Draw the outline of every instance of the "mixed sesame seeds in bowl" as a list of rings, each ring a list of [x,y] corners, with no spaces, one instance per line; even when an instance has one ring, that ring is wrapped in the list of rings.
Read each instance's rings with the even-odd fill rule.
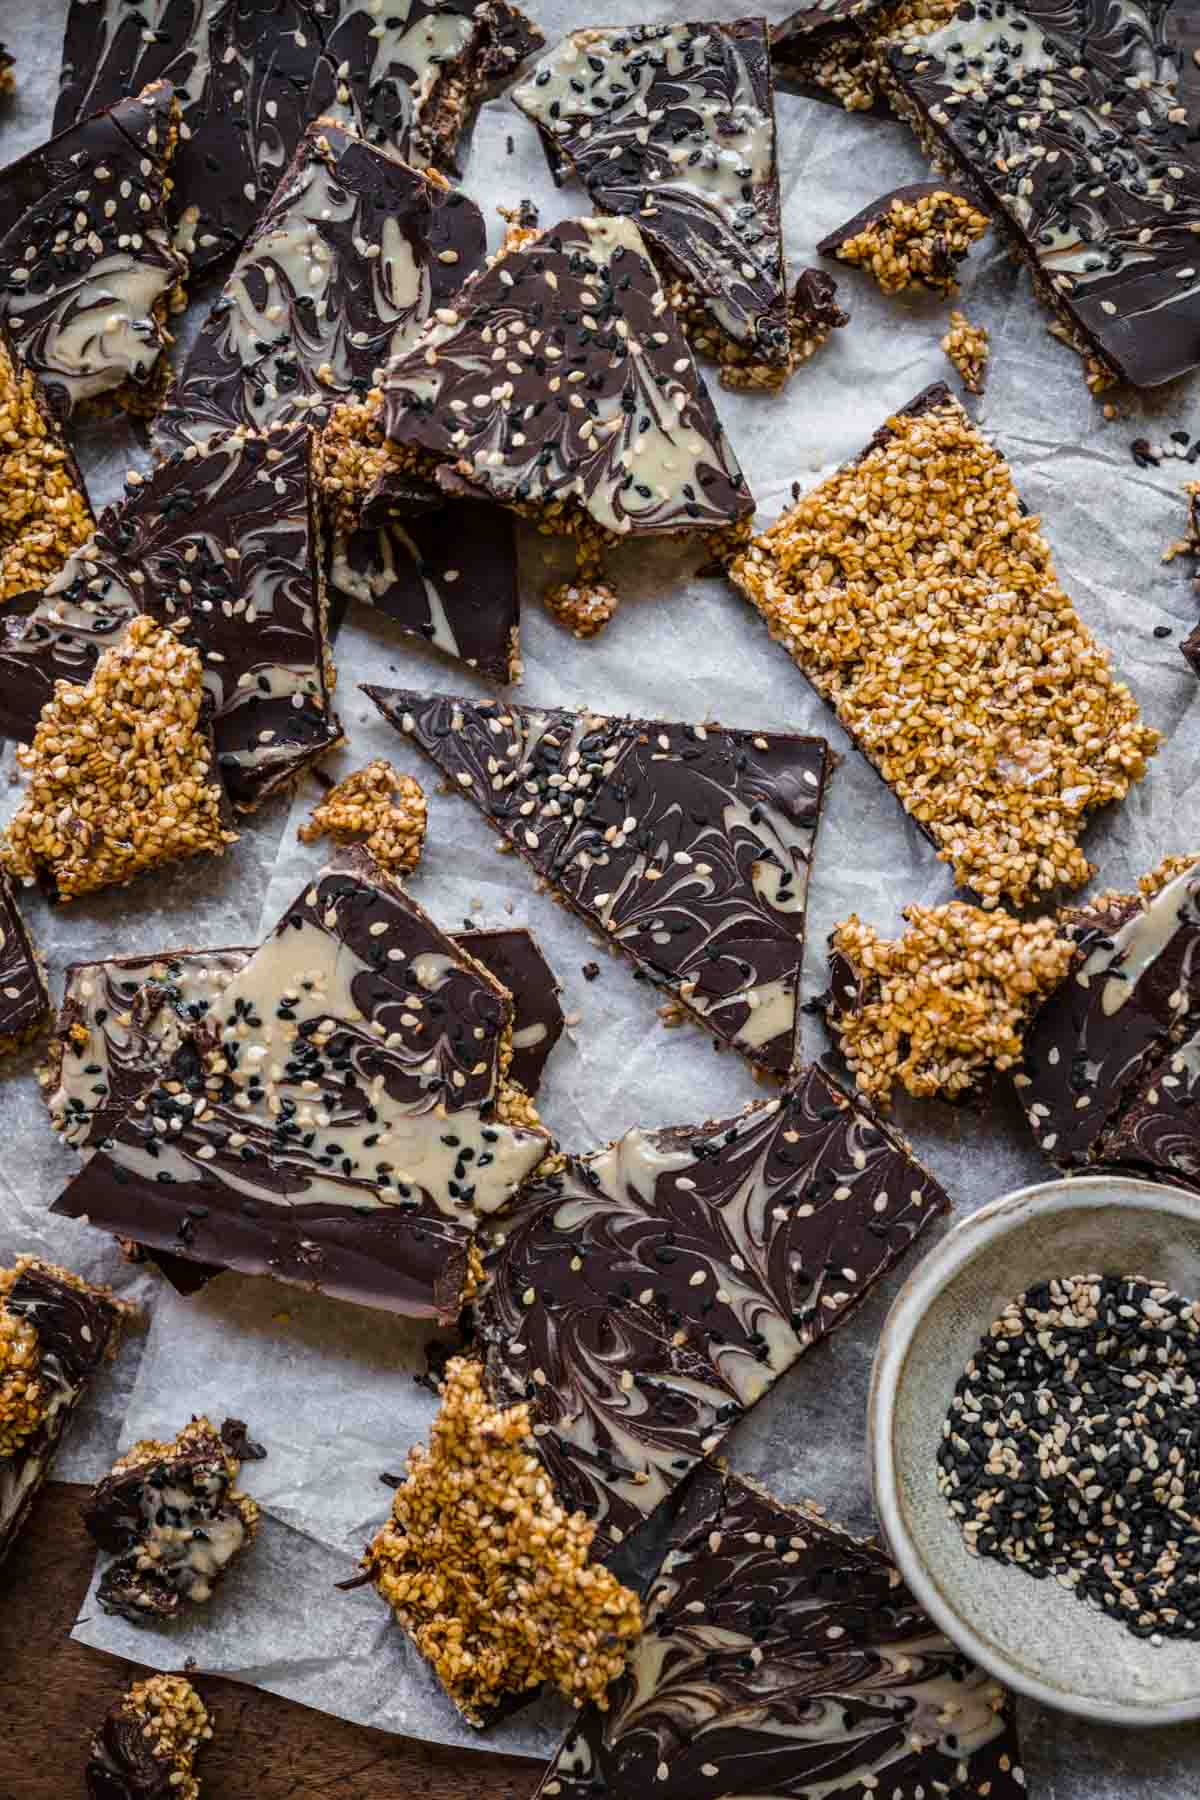
[[[964,1651],[1005,1684],[1043,1703],[1108,1724],[1173,1724],[1200,1718],[1200,1534],[1191,1533],[1194,1473],[1200,1461],[1200,1401],[1189,1401],[1200,1360],[1200,1309],[1188,1303],[1200,1296],[1200,1196],[1114,1173],[1038,1184],[996,1200],[961,1222],[921,1261],[891,1309],[875,1359],[868,1420],[875,1505],[883,1535],[917,1600]],[[1149,1407],[1168,1421],[1160,1430],[1142,1418],[1150,1366]],[[1113,1418],[1112,1393],[1129,1393],[1129,1412]],[[1148,1503],[1148,1485],[1174,1505],[1170,1512]],[[1058,1457],[1051,1455],[1055,1407],[1061,1407]],[[1087,1528],[1065,1529],[1082,1512]]]

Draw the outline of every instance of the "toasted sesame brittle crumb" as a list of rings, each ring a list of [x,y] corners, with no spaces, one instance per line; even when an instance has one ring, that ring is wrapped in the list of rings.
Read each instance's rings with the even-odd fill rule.
[[[642,1624],[638,1598],[605,1569],[588,1562],[595,1526],[580,1513],[569,1514],[555,1501],[550,1478],[535,1453],[528,1405],[498,1409],[486,1399],[481,1364],[465,1357],[449,1361],[428,1451],[418,1444],[409,1452],[406,1481],[396,1491],[391,1520],[376,1536],[363,1562],[372,1579],[468,1721],[480,1724],[503,1697],[551,1683],[576,1704],[605,1704],[605,1689],[622,1668]]]
[[[941,348],[958,372],[967,390],[975,394],[982,394],[990,355],[990,337],[986,328],[972,324],[960,310],[953,310],[950,315],[950,328],[941,341]]]
[[[110,886],[171,861],[203,853],[221,854],[237,835],[226,827],[224,795],[215,771],[211,737],[203,726],[205,703],[201,657],[171,629],[142,614],[131,622],[121,641],[103,652],[87,684],[56,683],[54,696],[44,707],[31,745],[17,748],[17,761],[29,774],[29,791],[0,845],[9,872],[24,879],[49,877],[62,900]]]
[[[114,1710],[116,1721],[140,1724],[140,1735],[156,1759],[169,1768],[167,1780],[172,1795],[181,1800],[198,1800],[201,1790],[193,1771],[197,1749],[213,1737],[211,1715],[191,1683],[181,1675],[158,1674],[134,1683]],[[93,1744],[93,1754],[102,1767],[112,1762],[114,1732],[100,1733]]]
[[[859,1087],[876,1102],[886,1105],[896,1082],[915,1097],[959,1097],[976,1085],[988,1069],[1009,1069],[1021,1056],[1023,1028],[1040,1002],[1064,980],[1074,954],[1071,939],[1059,936],[1053,918],[1019,922],[1007,914],[956,901],[932,907],[909,905],[902,914],[909,927],[897,940],[883,940],[873,927],[851,914],[830,936],[833,979],[827,1017]]]
[[[9,1267],[0,1267],[0,1460],[13,1454],[38,1428],[44,1417],[48,1393],[41,1380],[39,1340],[35,1325],[28,1319],[9,1313],[5,1300],[22,1274],[28,1270],[38,1270],[51,1279],[82,1293],[99,1294],[126,1315],[132,1316],[133,1309],[114,1299],[109,1289],[92,1285],[72,1272],[25,1253]]]
[[[730,575],[954,871],[955,882],[974,890],[989,908],[1004,896],[1017,905],[1086,880],[1092,869],[1076,840],[1090,811],[1123,797],[1144,774],[1161,735],[1142,723],[1136,701],[1061,589],[1036,515],[1024,514],[1009,469],[943,388],[923,408],[895,415],[862,457],[817,486],[730,564]]]
[[[990,227],[989,217],[960,194],[943,190],[909,199],[894,197],[885,213],[836,247],[837,259],[859,267],[871,275],[885,295],[920,286],[949,296],[959,291],[954,271],[971,247]]]
[[[423,790],[412,775],[398,773],[387,760],[377,759],[344,777],[311,810],[309,821],[298,828],[298,839],[313,844],[326,834],[339,843],[363,840],[366,848],[383,866],[408,872],[415,868],[420,858],[427,826],[427,808]]]
[[[0,602],[43,588],[92,532],[91,512],[71,456],[45,404],[33,373],[19,365],[0,329]]]
[[[1170,854],[1164,857],[1155,868],[1138,878],[1138,888],[1145,901],[1150,901],[1176,878],[1192,867],[1200,858],[1200,852],[1191,854]]]
[[[599,580],[588,582],[578,576],[573,580],[553,585],[544,590],[542,597],[546,609],[557,622],[570,630],[577,639],[583,640],[597,635],[613,616],[619,603],[617,595],[611,587]]]

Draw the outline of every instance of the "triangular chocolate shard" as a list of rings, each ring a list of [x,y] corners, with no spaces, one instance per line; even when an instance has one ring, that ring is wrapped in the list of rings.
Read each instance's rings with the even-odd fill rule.
[[[641,975],[660,986],[708,1030],[772,1073],[787,1074],[797,1056],[798,995],[809,865],[832,753],[821,738],[622,718],[365,687],[384,715],[435,762],[587,925],[606,934],[631,957]]]
[[[730,525],[754,511],[752,498],[634,221],[616,217],[570,219],[509,247],[434,320],[412,349],[393,364],[384,382],[384,429],[392,443],[435,461],[438,480],[448,491],[486,496],[527,513],[556,530],[582,515],[613,534],[707,531]]]
[[[910,1800],[910,1796],[989,1796],[991,1800],[1025,1800],[1014,1705],[1000,1685],[965,1657],[922,1610],[879,1543],[855,1538],[809,1506],[787,1506],[737,1474],[706,1466],[688,1487],[664,1540],[662,1566],[645,1595],[642,1638],[601,1706],[591,1704],[572,1723],[534,1798],[539,1800],[643,1800],[651,1792],[675,1800],[751,1794],[758,1800],[794,1800],[835,1793],[849,1800]]]
[[[317,514],[316,441],[305,425],[265,434],[232,433],[202,450],[190,446],[144,478],[135,477],[124,501],[105,509],[92,539],[72,556],[32,613],[0,641],[0,732],[29,739],[57,679],[86,682],[102,649],[116,641],[133,616],[147,613],[163,622],[186,621],[214,699],[214,727],[221,772],[235,807],[248,812],[340,740],[341,730],[331,705],[332,668],[326,641],[323,554]]]
[[[58,1199],[53,1210],[185,1258],[285,1280],[345,1299],[417,1317],[454,1319],[459,1309],[470,1243],[479,1219],[505,1205],[547,1152],[551,1140],[539,1129],[505,1123],[508,1097],[500,1076],[501,1052],[514,1010],[504,990],[363,853],[352,849],[305,887],[258,951],[215,998],[199,1027]]]
[[[486,1280],[473,1312],[495,1403],[531,1401],[536,1443],[562,1505],[597,1522],[594,1555],[607,1560],[797,1359],[847,1318],[949,1202],[940,1186],[865,1105],[849,1098],[814,1064],[783,1095],[727,1120],[658,1131],[633,1130],[600,1154],[576,1159],[530,1188],[506,1215],[485,1258]]]
[[[0,866],[0,1057],[20,1046],[41,1026],[50,1007],[50,1000],[39,954],[17,906],[13,882]]]
[[[787,364],[789,351],[788,301],[783,250],[770,57],[766,22],[758,17],[730,23],[679,23],[584,29],[574,32],[536,62],[511,97],[538,126],[556,156],[566,156],[599,211],[635,218],[649,246],[724,331],[768,364]]]
[[[129,393],[149,387],[161,352],[171,340],[165,322],[189,265],[173,245],[167,219],[168,171],[176,145],[178,106],[170,83],[161,82],[67,129],[0,172],[0,307],[21,360],[43,383],[54,411],[65,419],[79,404],[130,383]]]

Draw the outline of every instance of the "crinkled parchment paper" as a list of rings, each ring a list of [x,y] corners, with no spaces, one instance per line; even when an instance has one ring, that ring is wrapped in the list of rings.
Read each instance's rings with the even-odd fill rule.
[[[432,1417],[433,1397],[418,1383],[427,1335],[408,1324],[260,1281],[225,1275],[192,1301],[123,1267],[106,1237],[44,1213],[73,1166],[43,1116],[30,1061],[0,1078],[0,1254],[34,1247],[145,1299],[151,1322],[91,1399],[56,1472],[78,1480],[99,1474],[119,1442],[175,1430],[193,1410],[241,1414],[270,1452],[245,1478],[267,1513],[259,1543],[206,1612],[168,1629],[137,1629],[85,1605],[77,1634],[84,1642],[167,1668],[195,1662],[351,1718],[439,1741],[475,1743],[371,1591],[335,1592],[389,1504],[378,1472],[397,1469]],[[1127,883],[1167,851],[1200,847],[1198,684],[1177,651],[1198,610],[1184,564],[1160,565],[1161,548],[1182,531],[1182,462],[1143,472],[1130,462],[1129,439],[1200,425],[1192,381],[1118,400],[1122,418],[1105,424],[1071,354],[1049,337],[1027,282],[988,240],[968,266],[961,305],[993,333],[992,377],[977,414],[1012,462],[1024,500],[1042,515],[1066,586],[1167,740],[1148,780],[1087,839],[1103,885]],[[578,645],[544,616],[535,597],[562,559],[532,532],[523,540],[525,677],[517,698],[749,726],[826,732],[845,757],[832,782],[810,891],[808,995],[821,991],[824,936],[849,910],[891,927],[905,902],[949,897],[947,873],[745,604],[719,580],[691,577],[695,559],[666,543],[626,547],[616,559],[624,606],[599,641]],[[552,1057],[541,1096],[545,1119],[570,1148],[595,1147],[635,1122],[652,1127],[725,1115],[761,1093],[744,1064],[695,1029],[663,1030],[653,994],[551,902],[463,800],[433,790],[428,847],[412,890],[443,925],[526,923],[536,930],[581,1021]],[[853,319],[779,397],[715,393],[766,524],[802,486],[861,447],[889,412],[950,369],[939,348],[948,308],[927,297],[882,298],[867,279],[847,269],[838,278]],[[251,941],[267,928],[321,859],[294,834],[318,790],[310,783],[248,820],[232,854],[54,912],[31,895],[28,916],[56,977],[72,957],[163,946]],[[843,1330],[789,1373],[730,1441],[731,1458],[788,1499],[811,1494],[859,1529],[870,1525],[862,1423],[872,1348],[900,1274]],[[778,112],[787,250],[798,268],[822,235],[881,192],[922,175],[923,163],[901,127],[780,94]],[[1023,1706],[1029,1790],[1041,1800],[1182,1800],[1194,1791],[1200,1730],[1118,1734]],[[483,693],[473,676],[362,612],[351,615],[338,639],[339,704],[350,740],[334,771],[387,755],[433,787],[431,773],[356,692],[360,680]],[[901,1105],[897,1119],[963,1211],[1046,1173],[1009,1101],[987,1114]],[[465,185],[501,230],[494,208],[532,196],[545,223],[586,210],[578,188],[553,189],[533,128],[502,98],[484,109],[465,161]],[[2,33],[18,57],[18,100],[0,123],[0,154],[6,161],[42,137],[55,89],[66,0],[5,0]],[[114,497],[127,464],[147,461],[130,425],[93,427],[81,450],[96,502]],[[636,0],[530,0],[551,41],[570,25],[673,16],[669,8]],[[545,1751],[557,1716],[550,1709],[525,1714],[485,1739],[495,1750]],[[0,808],[13,807],[11,746],[0,752]],[[701,15],[738,17],[736,5],[712,4]],[[580,966],[594,959],[602,974],[589,985]]]

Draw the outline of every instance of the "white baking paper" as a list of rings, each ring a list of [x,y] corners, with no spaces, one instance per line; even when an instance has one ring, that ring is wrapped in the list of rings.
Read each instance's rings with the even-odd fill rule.
[[[354,1719],[437,1741],[474,1742],[371,1591],[335,1592],[389,1505],[379,1479],[428,1428],[433,1398],[415,1379],[424,1366],[424,1336],[409,1325],[265,1282],[224,1275],[192,1301],[122,1270],[106,1238],[43,1214],[73,1165],[44,1120],[29,1060],[0,1078],[0,1253],[32,1246],[144,1294],[153,1312],[148,1332],[90,1403],[58,1472],[78,1479],[100,1473],[119,1440],[174,1431],[193,1410],[241,1414],[270,1453],[244,1473],[266,1516],[260,1540],[205,1613],[164,1631],[106,1619],[89,1599],[76,1634],[86,1643],[168,1668],[186,1659]],[[1183,531],[1183,462],[1137,470],[1128,442],[1197,425],[1195,377],[1145,395],[1117,394],[1120,419],[1106,423],[1073,355],[1050,337],[1027,283],[988,240],[969,262],[960,305],[993,333],[989,390],[974,411],[1011,461],[1025,502],[1043,515],[1064,584],[1167,740],[1146,782],[1087,838],[1103,886],[1127,884],[1165,853],[1200,846],[1198,683],[1177,649],[1199,610],[1184,561],[1163,567],[1161,549]],[[851,910],[890,928],[906,902],[950,897],[947,872],[748,608],[721,580],[691,577],[695,557],[667,543],[626,545],[613,560],[623,608],[599,640],[580,645],[549,622],[535,596],[566,565],[557,548],[530,531],[523,541],[525,701],[827,734],[841,754],[817,845],[810,905],[807,993],[822,991],[825,934]],[[580,1020],[551,1058],[540,1100],[546,1121],[568,1147],[587,1150],[636,1123],[652,1127],[730,1114],[761,1092],[744,1063],[693,1028],[663,1030],[654,993],[548,899],[464,800],[438,790],[435,777],[356,689],[359,680],[483,694],[484,684],[366,612],[352,613],[338,640],[339,706],[351,743],[329,766],[337,774],[381,754],[417,774],[430,793],[430,835],[412,891],[444,926],[520,923],[534,927]],[[854,316],[781,396],[713,393],[766,522],[823,472],[860,449],[884,418],[933,379],[955,379],[939,347],[949,308],[930,297],[882,297],[867,278],[839,267],[840,298]],[[74,955],[247,941],[267,928],[321,860],[294,832],[318,792],[311,783],[247,821],[231,855],[54,912],[31,895],[28,915],[56,976]],[[812,1495],[856,1529],[870,1527],[863,1421],[872,1348],[903,1269],[847,1326],[790,1372],[728,1443],[732,1461],[789,1499]],[[778,110],[785,230],[794,267],[813,260],[817,239],[883,191],[926,173],[904,128],[780,94]],[[1117,1734],[1022,1706],[1029,1791],[1043,1800],[1183,1800],[1194,1793],[1200,1730]],[[935,1104],[898,1106],[896,1119],[963,1211],[1047,1173],[1009,1100],[984,1116]],[[586,210],[578,188],[553,189],[533,127],[503,98],[484,108],[465,162],[464,184],[501,234],[495,209],[531,196],[546,223]],[[0,123],[0,156],[7,160],[44,136],[58,65],[65,0],[4,0],[3,36],[18,56],[18,103]],[[126,465],[147,460],[128,423],[90,430],[81,454],[97,502],[115,496]],[[587,14],[576,0],[529,0],[549,40],[578,25],[672,18],[658,0],[607,0]],[[487,1735],[492,1750],[541,1752],[552,1728],[532,1711]],[[13,807],[11,747],[0,762],[0,811]],[[703,15],[732,18],[743,9],[717,0]],[[826,1046],[819,1026],[806,1020],[814,1053]],[[580,966],[595,959],[602,974],[589,985]]]

